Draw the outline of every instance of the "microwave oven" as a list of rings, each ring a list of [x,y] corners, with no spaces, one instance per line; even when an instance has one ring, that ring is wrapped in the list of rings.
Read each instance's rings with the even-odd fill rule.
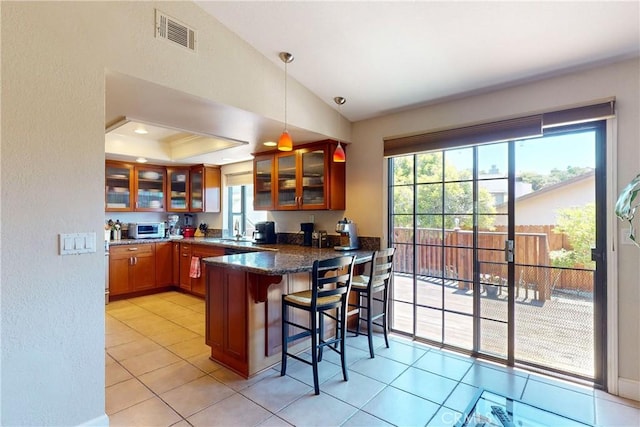
[[[129,223],[128,228],[128,237],[133,239],[154,238],[161,238],[165,237],[165,226],[164,222],[147,222],[143,223]]]

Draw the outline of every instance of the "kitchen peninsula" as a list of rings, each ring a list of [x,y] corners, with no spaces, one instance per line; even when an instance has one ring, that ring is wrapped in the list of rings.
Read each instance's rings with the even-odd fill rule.
[[[356,264],[362,264],[371,260],[372,252],[363,250],[340,252],[333,249],[321,249],[290,245],[269,245],[265,250],[203,259],[206,266],[206,342],[211,348],[211,359],[224,365],[247,378],[279,362],[281,351],[281,295],[309,289],[313,262],[317,259],[326,259],[343,255],[356,255]],[[296,345],[300,351],[309,343],[302,342]]]

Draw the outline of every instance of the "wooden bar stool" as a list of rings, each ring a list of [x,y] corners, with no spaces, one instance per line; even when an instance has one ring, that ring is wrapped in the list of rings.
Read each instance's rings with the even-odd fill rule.
[[[379,326],[383,328],[385,342],[387,349],[389,345],[387,333],[388,328],[387,324],[388,298],[388,287],[393,268],[393,259],[396,248],[386,248],[373,253],[370,274],[354,276],[352,282],[352,290],[357,293],[357,298],[355,298],[355,303],[349,303],[349,309],[348,316],[357,314],[358,318],[355,333],[357,337],[360,333],[360,323],[364,320],[367,324],[367,331],[370,357],[374,359],[373,341],[372,337],[373,325]],[[374,302],[378,303],[382,306],[380,312],[374,314]],[[375,322],[382,317],[382,323]],[[363,311],[366,311],[366,316],[363,316]]]
[[[286,375],[287,356],[312,366],[313,372],[315,394],[319,395],[318,368],[318,362],[322,360],[322,351],[325,346],[340,354],[344,381],[348,381],[348,375],[345,354],[346,314],[348,307],[347,299],[351,288],[351,282],[355,257],[351,256],[345,256],[324,260],[316,260],[313,264],[311,289],[282,296],[282,353],[281,376]],[[294,354],[288,352],[288,344],[294,341],[311,335],[311,351],[312,361],[310,362]],[[289,320],[289,308],[297,309],[306,311],[309,316],[309,328]],[[336,321],[336,332],[334,338],[324,340],[324,315]],[[289,330],[290,325],[303,331],[290,336]],[[336,310],[335,317],[328,312]]]

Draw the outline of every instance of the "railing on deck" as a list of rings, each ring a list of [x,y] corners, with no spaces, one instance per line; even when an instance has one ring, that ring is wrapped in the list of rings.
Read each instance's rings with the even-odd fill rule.
[[[589,293],[593,292],[593,271],[588,269],[551,267],[549,257],[549,237],[546,233],[528,232],[517,232],[515,238],[516,286],[527,284],[527,288],[531,290],[535,288],[539,299],[548,300],[554,290]],[[447,230],[424,228],[416,230],[416,244],[415,248],[418,252],[415,269],[415,275],[459,280],[460,287],[467,287],[473,280],[473,231],[454,229]],[[478,237],[480,272],[482,280],[489,277],[504,283],[506,279],[506,267],[503,250],[507,234],[503,231],[480,231]],[[399,227],[394,229],[393,243],[396,248],[396,254],[394,258],[394,270],[399,273],[414,273],[412,229]],[[560,244],[556,239],[554,246]]]

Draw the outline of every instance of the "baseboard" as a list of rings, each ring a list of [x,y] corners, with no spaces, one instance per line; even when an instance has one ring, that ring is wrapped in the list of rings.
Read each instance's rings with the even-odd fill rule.
[[[640,401],[640,381],[632,380],[618,377],[618,396],[630,399],[637,401]]]
[[[106,414],[103,414],[103,415],[87,421],[81,424],[80,423],[80,427],[109,427],[109,418]]]

